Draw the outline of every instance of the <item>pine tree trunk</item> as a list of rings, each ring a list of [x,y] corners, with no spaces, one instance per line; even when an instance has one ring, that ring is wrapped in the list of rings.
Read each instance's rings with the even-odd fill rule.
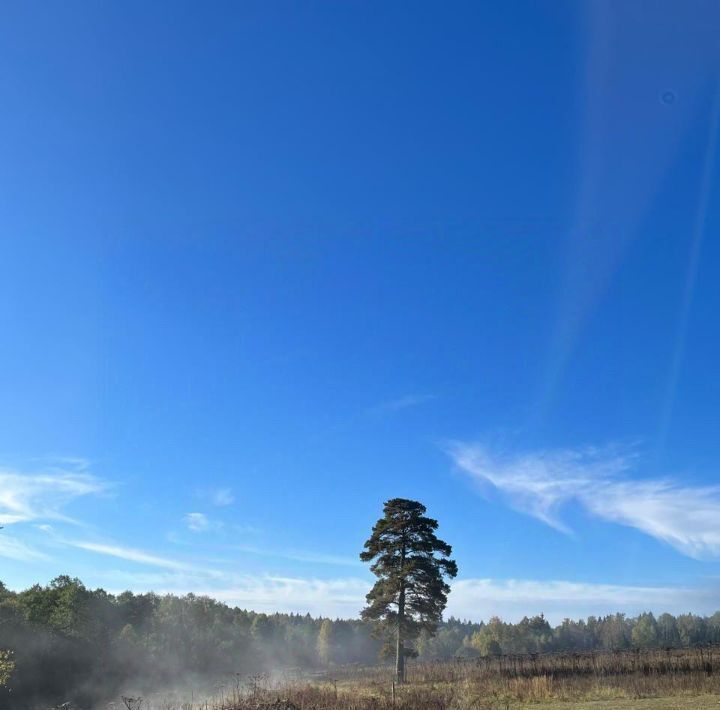
[[[398,619],[397,638],[396,661],[396,675],[398,684],[404,683],[405,679],[405,663],[404,640],[403,636],[404,630],[405,602],[405,585],[403,580],[401,584],[398,602]],[[401,575],[404,575],[404,567],[406,555],[406,544],[403,534],[403,539],[401,553]]]
[[[405,591],[403,587],[400,592],[398,608],[397,648],[396,649],[396,676],[398,685],[404,683],[405,679],[405,659],[403,634],[405,597]]]

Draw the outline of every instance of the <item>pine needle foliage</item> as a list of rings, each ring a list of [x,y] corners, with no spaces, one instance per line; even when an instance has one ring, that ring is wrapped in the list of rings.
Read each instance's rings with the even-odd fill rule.
[[[378,578],[367,597],[367,606],[361,611],[362,619],[375,623],[380,634],[395,636],[396,656],[396,673],[398,682],[405,682],[405,657],[417,655],[412,647],[406,647],[406,642],[412,642],[423,631],[430,635],[435,633],[446,605],[450,588],[445,579],[457,576],[457,563],[450,558],[452,547],[435,535],[439,522],[426,516],[426,507],[414,500],[395,498],[384,503],[384,516],[377,521],[359,557],[363,562],[372,562],[370,569]]]

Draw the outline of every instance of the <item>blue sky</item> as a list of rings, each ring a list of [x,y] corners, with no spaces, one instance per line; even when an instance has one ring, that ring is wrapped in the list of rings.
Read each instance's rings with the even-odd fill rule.
[[[715,2],[548,2],[488,3],[5,3],[0,11],[0,519],[0,578],[16,589],[66,572],[104,588],[208,593],[249,608],[355,615],[371,579],[356,557],[387,497],[419,498],[437,518],[461,568],[448,610],[470,618],[543,612],[552,618],[618,610],[713,611],[720,606],[720,398],[718,117],[720,12]]]

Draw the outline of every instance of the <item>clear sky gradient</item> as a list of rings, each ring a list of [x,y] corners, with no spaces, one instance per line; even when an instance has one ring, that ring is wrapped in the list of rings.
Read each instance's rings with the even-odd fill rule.
[[[166,2],[6,2],[0,9],[0,520],[0,579],[17,589],[65,572],[106,588],[207,593],[248,608],[356,615],[371,577],[356,557],[386,497],[419,498],[439,520],[460,567],[449,611],[474,619],[544,612],[553,618],[618,610],[713,611],[720,607],[720,224],[719,151],[720,7],[712,2],[546,2]]]

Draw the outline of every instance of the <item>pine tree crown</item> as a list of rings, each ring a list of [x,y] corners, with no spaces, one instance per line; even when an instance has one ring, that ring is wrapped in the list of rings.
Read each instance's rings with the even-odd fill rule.
[[[435,535],[439,522],[426,516],[426,506],[416,501],[395,497],[384,504],[384,516],[376,522],[360,556],[362,561],[372,562],[370,569],[378,579],[366,597],[368,604],[361,614],[364,619],[375,621],[386,627],[396,627],[401,623],[405,637],[414,638],[423,629],[432,634],[441,619],[450,589],[444,578],[457,576],[457,564],[450,558],[452,547]],[[401,621],[399,617],[401,599],[403,607]]]

